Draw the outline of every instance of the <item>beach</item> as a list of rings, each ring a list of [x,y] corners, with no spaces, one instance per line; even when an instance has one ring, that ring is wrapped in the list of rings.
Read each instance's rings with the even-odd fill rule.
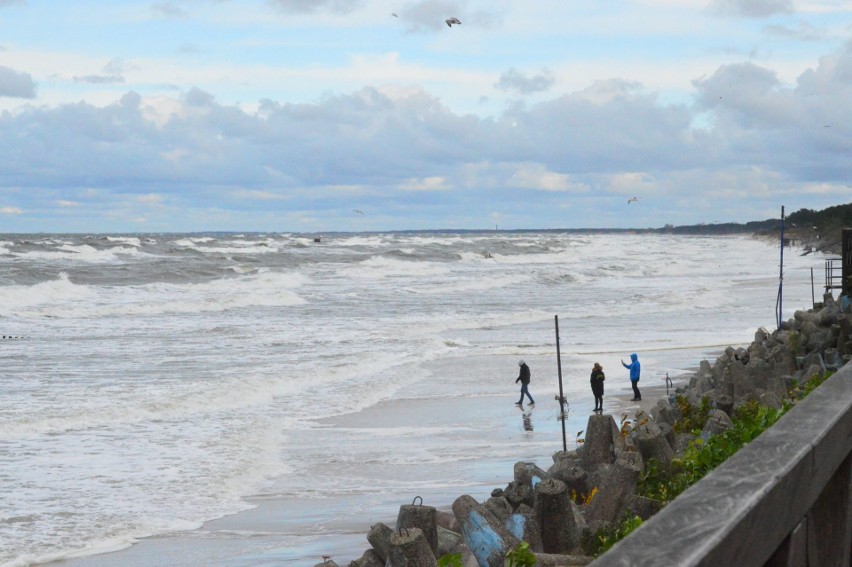
[[[0,266],[7,275],[0,298],[3,334],[20,338],[0,342],[5,407],[0,414],[0,507],[0,565],[134,566],[315,564],[323,554],[347,562],[364,552],[368,528],[378,520],[393,525],[399,506],[420,498],[445,510],[463,493],[480,500],[512,480],[514,462],[529,461],[547,469],[563,446],[558,405],[560,367],[569,407],[565,446],[573,449],[594,407],[588,379],[594,361],[602,364],[607,376],[604,407],[617,420],[636,409],[623,361],[636,352],[642,364],[643,406],[657,402],[652,389],[683,376],[727,347],[749,344],[759,326],[773,326],[778,274],[777,248],[747,237],[681,237],[672,235],[532,233],[406,233],[325,235],[318,244],[309,234],[24,235],[0,238]],[[785,318],[811,301],[810,268],[823,266],[821,256],[790,256],[785,275]],[[519,358],[530,364],[535,409],[515,407]],[[559,359],[554,324],[559,317]]]
[[[553,462],[549,455],[562,449],[562,430],[558,415],[558,400],[538,398],[534,409],[514,407],[515,393],[468,398],[396,399],[353,414],[323,420],[314,437],[304,439],[305,445],[327,448],[327,465],[306,473],[305,486],[321,487],[324,477],[370,478],[376,489],[323,497],[285,498],[273,494],[252,499],[253,509],[207,523],[198,530],[145,539],[123,551],[51,564],[64,567],[155,566],[192,567],[215,556],[215,564],[236,566],[311,565],[329,556],[342,565],[358,558],[369,545],[365,536],[377,521],[393,527],[400,505],[409,504],[418,496],[436,509],[449,512],[456,498],[464,493],[484,502],[495,488],[504,488],[513,478],[513,465],[519,461],[534,462],[546,470]],[[479,447],[460,466],[446,467],[430,458],[431,464],[401,462],[389,471],[384,464],[356,463],[336,458],[335,446],[342,442],[341,432],[359,432],[356,437],[369,444],[390,435],[394,440],[388,450],[409,443],[423,443],[424,437],[440,437],[429,441],[447,452],[456,453],[473,445]],[[641,380],[642,402],[631,402],[632,392],[626,374],[616,369],[606,383],[611,390],[604,395],[605,411],[619,423],[625,414],[633,421],[638,411],[648,412],[666,393],[665,380]],[[590,396],[571,401],[566,423],[566,445],[569,450],[577,447],[577,433],[584,429],[595,400]],[[409,490],[384,491],[382,479],[386,476],[405,476],[411,485]],[[311,525],[313,534],[304,534],[304,525]],[[675,385],[682,385],[684,380],[674,379]],[[410,426],[417,422],[417,432]]]

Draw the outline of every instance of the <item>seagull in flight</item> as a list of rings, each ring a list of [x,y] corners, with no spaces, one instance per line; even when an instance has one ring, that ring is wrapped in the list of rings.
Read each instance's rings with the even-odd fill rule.
[[[392,16],[398,18],[398,15],[396,13],[392,13]]]
[[[459,26],[462,22],[459,19],[455,17],[451,17],[451,18],[445,20],[445,24],[446,23],[448,27],[452,27],[453,24],[458,24]]]
[[[639,198],[640,197],[633,197],[629,199],[628,199],[627,203],[629,204],[633,202],[638,202]]]
[[[353,209],[353,212],[359,214],[363,215],[366,214],[362,211],[358,209]]]

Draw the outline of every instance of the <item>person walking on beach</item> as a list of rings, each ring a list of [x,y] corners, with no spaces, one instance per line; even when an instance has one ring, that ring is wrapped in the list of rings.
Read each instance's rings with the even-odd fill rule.
[[[605,375],[602,366],[596,362],[591,372],[590,381],[592,391],[595,398],[595,405],[594,412],[602,412],[602,400],[604,392],[604,385]]]
[[[641,366],[638,360],[638,355],[634,353],[630,355],[632,363],[628,365],[624,363],[623,358],[621,361],[622,365],[630,371],[629,376],[634,394],[634,398],[630,401],[641,401],[641,395],[638,387],[638,383],[640,379],[640,374]]]
[[[516,383],[520,382],[521,384],[520,398],[516,405],[522,406],[525,394],[529,398],[530,406],[535,405],[534,399],[529,392],[528,387],[531,375],[529,367],[522,358],[518,363],[520,370],[518,378],[516,379]]]

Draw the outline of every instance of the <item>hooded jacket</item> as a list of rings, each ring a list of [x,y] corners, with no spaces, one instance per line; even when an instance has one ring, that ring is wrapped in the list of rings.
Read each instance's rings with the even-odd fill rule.
[[[632,363],[629,365],[622,363],[624,367],[629,369],[630,373],[630,381],[639,381],[640,377],[640,372],[641,366],[638,360],[638,355],[634,353],[630,355]]]
[[[530,370],[526,363],[520,366],[519,376],[516,380],[516,383],[520,381],[521,383],[525,385],[530,383]]]

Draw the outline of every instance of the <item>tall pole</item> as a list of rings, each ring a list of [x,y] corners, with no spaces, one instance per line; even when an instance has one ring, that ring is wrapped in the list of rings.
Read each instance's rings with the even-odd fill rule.
[[[780,330],[783,316],[783,276],[784,262],[783,258],[784,248],[784,222],[785,218],[784,210],[784,206],[782,206],[781,212],[780,245],[780,261],[779,284],[777,304],[777,326]]]
[[[567,452],[566,434],[565,425],[565,416],[564,411],[565,399],[563,393],[560,347],[558,315],[554,315],[556,340],[559,389],[560,419],[562,426],[563,451]]]

